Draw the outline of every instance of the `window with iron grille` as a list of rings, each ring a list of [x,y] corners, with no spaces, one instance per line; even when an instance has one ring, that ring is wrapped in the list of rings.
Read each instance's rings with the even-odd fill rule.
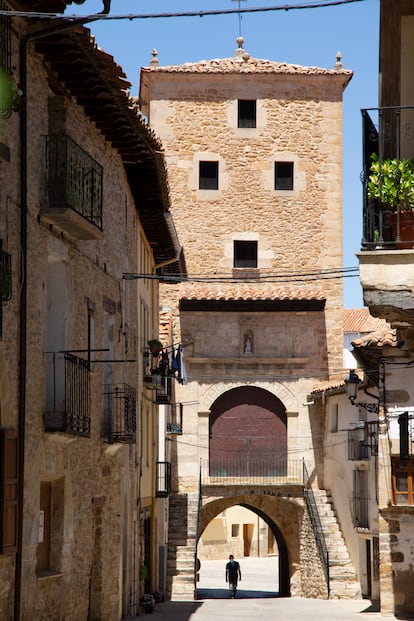
[[[294,186],[294,166],[293,162],[285,162],[279,161],[275,162],[275,166],[274,171],[275,175],[274,184],[275,190],[293,190]]]
[[[199,189],[208,190],[218,190],[219,174],[219,165],[218,161],[199,161]]]
[[[156,497],[167,497],[171,492],[171,462],[166,462],[156,461]]]
[[[238,100],[238,128],[256,128],[256,100]]]

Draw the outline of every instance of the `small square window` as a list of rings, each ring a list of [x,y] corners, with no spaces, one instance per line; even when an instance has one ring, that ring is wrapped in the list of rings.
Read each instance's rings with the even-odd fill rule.
[[[293,190],[293,177],[294,167],[293,162],[275,162],[275,190]]]
[[[238,100],[238,128],[256,128],[256,100]]]
[[[234,268],[257,268],[257,241],[246,241],[234,240]]]
[[[199,161],[199,189],[216,190],[218,189],[218,183],[219,165],[218,161]]]
[[[233,523],[231,526],[231,534],[232,538],[238,538],[239,536],[239,524]]]

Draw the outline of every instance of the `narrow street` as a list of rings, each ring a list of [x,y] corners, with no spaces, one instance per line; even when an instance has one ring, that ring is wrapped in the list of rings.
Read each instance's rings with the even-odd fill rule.
[[[242,578],[236,600],[230,599],[228,589],[224,581],[225,561],[202,561],[198,586],[198,600],[193,602],[173,601],[157,604],[151,618],[155,621],[255,621],[313,621],[356,621],[360,620],[395,621],[395,616],[383,616],[373,609],[369,600],[319,600],[299,598],[277,598],[277,557],[260,559],[254,558],[237,559],[241,563]]]

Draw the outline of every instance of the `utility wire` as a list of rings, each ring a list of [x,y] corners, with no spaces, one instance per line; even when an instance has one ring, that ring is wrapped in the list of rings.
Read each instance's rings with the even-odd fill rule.
[[[183,17],[199,17],[223,15],[229,14],[258,13],[321,8],[345,5],[360,2],[364,2],[367,0],[326,0],[328,1],[316,2],[314,1],[295,4],[285,4],[276,6],[264,7],[238,8],[226,9],[206,10],[160,13],[138,14],[121,14],[117,15],[103,14],[97,14],[81,16],[79,15],[70,15],[66,16],[56,13],[47,13],[23,11],[12,11],[0,10],[0,16],[19,17],[48,20],[53,19],[64,19],[68,20],[91,17],[95,20],[120,20],[151,19]]]

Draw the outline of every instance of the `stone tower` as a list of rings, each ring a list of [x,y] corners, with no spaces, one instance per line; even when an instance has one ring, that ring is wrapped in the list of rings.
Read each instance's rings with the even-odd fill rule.
[[[342,378],[342,283],[339,271],[342,265],[342,95],[353,73],[343,69],[339,57],[333,69],[299,66],[253,58],[244,50],[241,36],[234,57],[160,67],[155,49],[151,65],[141,69],[140,106],[150,125],[163,142],[168,170],[173,217],[185,253],[190,283],[162,285],[162,302],[173,310],[175,338],[183,344],[188,381],[177,389],[176,400],[184,404],[183,434],[176,443],[175,491],[188,493],[197,489],[199,462],[203,463],[203,472],[210,476],[222,473],[242,478],[248,472],[273,472],[272,464],[304,459],[317,483],[322,455],[318,440],[324,421],[311,419],[306,397],[317,382]]]

